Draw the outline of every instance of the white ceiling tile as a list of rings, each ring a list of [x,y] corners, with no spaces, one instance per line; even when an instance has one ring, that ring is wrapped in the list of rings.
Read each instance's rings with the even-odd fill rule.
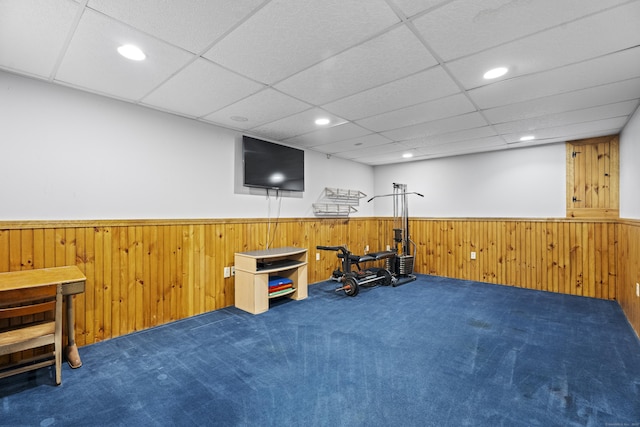
[[[340,153],[340,157],[351,158],[359,158],[357,159],[365,158],[393,153],[397,153],[394,157],[400,160],[402,153],[409,149],[401,143],[393,142],[394,143],[383,144],[365,148],[360,148]]]
[[[450,152],[434,153],[415,157],[416,160],[421,160],[443,158],[455,156],[468,155],[490,152],[504,150],[511,148],[510,146],[503,146],[500,145],[496,146],[487,146],[485,147],[481,146],[464,150],[456,151],[451,150]]]
[[[393,130],[381,133],[385,136],[394,140],[404,140],[441,134],[467,129],[482,127],[487,125],[486,121],[480,113],[474,112],[463,115],[407,127]]]
[[[195,53],[199,53],[244,18],[265,0],[238,0],[226,2],[203,0],[190,0],[187,4],[170,0],[90,0],[88,6],[145,32]]]
[[[485,71],[500,66],[509,67],[509,72],[503,79],[526,75],[594,58],[640,45],[640,2],[636,2],[604,12],[601,17],[597,15],[589,17],[500,46],[471,56],[447,63],[447,67],[466,89],[470,89],[485,85],[489,82],[482,77]],[[590,34],[598,34],[598,37],[592,37],[585,43]]]
[[[493,136],[497,136],[497,134],[493,128],[489,126],[484,126],[482,127],[474,128],[451,132],[443,134],[421,137],[402,141],[407,147],[420,147],[434,145],[440,145],[449,143],[483,138]]]
[[[271,88],[268,88],[259,92],[204,117],[204,119],[221,125],[239,129],[250,129],[311,108],[310,105],[283,94]],[[247,121],[238,121],[231,118],[234,117],[245,118]]]
[[[313,147],[321,145],[346,140],[365,135],[371,132],[352,123],[343,123],[338,125],[320,129],[292,138],[285,140],[287,143],[298,146],[305,147]]]
[[[263,86],[229,71],[200,57],[143,99],[144,104],[197,117],[203,116],[230,104],[263,88]]]
[[[415,20],[414,25],[441,58],[447,61],[467,55],[514,40],[575,19],[625,2],[627,0],[564,0],[560,2],[553,0],[522,1],[518,0],[458,0],[450,3]],[[611,32],[611,24],[606,31]]]
[[[468,152],[470,150],[474,150],[481,147],[506,147],[506,143],[502,138],[493,136],[494,137],[487,137],[449,143],[436,145],[431,145],[420,148],[417,148],[417,152],[423,154],[435,154]]]
[[[631,115],[636,109],[638,105],[638,100],[632,100],[618,103],[588,108],[527,119],[497,124],[493,126],[499,134],[520,133],[536,133],[536,130],[564,125],[583,123],[601,119],[621,117]]]
[[[399,80],[394,81],[324,105],[323,108],[349,120],[356,120],[424,102],[460,92],[459,87],[439,65]]]
[[[357,157],[357,161],[364,164],[372,166],[401,163],[409,160],[402,158],[402,153],[396,153],[383,154],[374,156],[366,157]],[[364,153],[365,155],[368,153]]]
[[[490,108],[567,92],[628,79],[640,76],[640,47],[627,50],[588,61],[551,70],[532,75],[505,80],[471,90],[467,92],[480,108]]]
[[[566,143],[568,140],[565,135],[564,137],[552,138],[546,139],[542,141],[533,140],[535,141],[515,142],[507,144],[507,149],[527,148],[542,145],[546,145],[556,143]],[[593,137],[601,136],[610,135],[615,132],[610,132],[605,134],[605,133],[598,135],[593,135]],[[591,136],[585,134],[585,138],[590,138]],[[583,139],[581,136],[576,139]]]
[[[87,9],[84,13],[55,78],[60,81],[101,93],[130,100],[138,100],[192,59],[194,56],[182,50],[166,44],[96,12]],[[127,43],[135,44],[146,53],[147,59],[143,61],[131,61],[119,55],[116,49],[120,46]]]
[[[420,104],[360,120],[356,121],[359,125],[377,132],[433,121],[449,117],[462,115],[476,110],[475,107],[464,94],[459,94],[440,99]]]
[[[544,140],[550,138],[555,138],[554,140],[560,138],[571,139],[578,139],[577,135],[585,135],[594,134],[600,131],[608,131],[615,130],[611,133],[618,133],[627,122],[628,116],[593,121],[589,122],[566,125],[537,130],[535,134],[537,140]],[[503,134],[502,136],[509,143],[520,142],[521,133]]]
[[[413,149],[415,160],[580,139],[618,132],[640,101],[640,0],[348,0],[191,0],[179,2],[168,0],[0,0],[0,69],[44,79],[226,127],[262,138],[276,140],[370,165],[405,162],[401,154]],[[486,67],[500,60],[514,64],[511,73],[489,84],[479,77]],[[114,52],[123,43],[139,44],[147,54],[146,62],[127,61]],[[541,138],[529,143],[516,142],[524,130]],[[333,120],[322,129],[313,122],[320,114]]]
[[[336,142],[315,146],[313,148],[313,150],[330,154],[342,153],[348,151],[357,150],[361,150],[380,145],[392,143],[391,140],[378,134],[370,134],[360,137]]]
[[[392,0],[398,6],[405,16],[410,17],[418,13],[437,6],[441,4],[445,3],[450,0]]]
[[[345,120],[337,116],[332,115],[320,109],[311,109],[295,114],[291,116],[274,121],[252,129],[251,132],[260,135],[276,140],[282,141],[288,139],[311,132],[314,132],[320,128],[315,124],[315,120],[320,117],[324,117],[330,119],[331,123],[329,127],[345,124]]]
[[[605,85],[597,86],[586,89],[555,95],[484,110],[484,114],[491,123],[501,123],[546,115],[619,102],[629,100],[637,100],[640,96],[640,78],[635,78]]]
[[[613,135],[619,132],[619,128],[612,128],[610,129],[603,129],[591,130],[584,133],[573,133],[569,135],[555,136],[546,138],[543,140],[537,140],[521,142],[519,141],[509,143],[507,147],[509,149],[535,146],[540,145],[544,145],[552,143],[563,143],[570,141],[579,140],[589,138],[593,138],[601,136],[608,136]]]
[[[383,0],[369,0],[364,2],[359,0],[273,0],[206,53],[206,57],[227,67],[264,83],[272,84],[368,38],[400,21]]]
[[[421,43],[407,27],[402,26],[326,60],[274,86],[284,92],[313,104],[320,105],[409,75],[437,64],[435,60]]]
[[[5,0],[0,2],[0,68],[12,70],[18,70],[41,77],[49,77],[52,72],[79,10],[78,4],[65,0]]]

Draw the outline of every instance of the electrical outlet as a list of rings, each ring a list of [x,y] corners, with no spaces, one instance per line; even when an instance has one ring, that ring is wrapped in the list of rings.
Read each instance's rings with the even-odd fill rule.
[[[224,267],[224,278],[229,278],[231,274],[231,268],[229,267]]]
[[[386,247],[386,251],[390,251],[390,245],[387,245]]]
[[[320,259],[320,253],[316,253],[316,261],[319,261]]]
[[[231,276],[235,276],[235,266],[231,266]]]
[[[471,260],[475,260],[476,258],[476,252],[474,251],[473,250],[470,254],[470,258]]]
[[[369,251],[369,245],[366,245],[365,248],[365,253],[368,253]]]
[[[639,297],[640,297],[640,283],[636,283],[636,296]]]

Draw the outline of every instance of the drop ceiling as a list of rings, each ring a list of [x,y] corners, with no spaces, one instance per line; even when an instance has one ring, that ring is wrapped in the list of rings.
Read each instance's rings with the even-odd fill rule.
[[[623,128],[640,103],[640,0],[225,0],[0,0],[0,69],[106,96],[238,131],[242,133],[370,165],[378,165],[559,142],[616,133]],[[137,45],[146,55],[144,62],[121,58],[116,49],[123,44]],[[509,73],[494,80],[484,80],[483,73],[497,66],[509,67]],[[330,119],[324,127],[314,124],[319,116]],[[524,135],[535,135],[534,141],[520,142]],[[401,155],[412,153],[409,161]]]

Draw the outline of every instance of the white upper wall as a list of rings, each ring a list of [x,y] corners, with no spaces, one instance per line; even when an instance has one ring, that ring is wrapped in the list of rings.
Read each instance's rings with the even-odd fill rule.
[[[424,198],[413,195],[408,196],[408,214],[413,217],[439,217],[550,218],[566,216],[566,153],[564,144],[551,144],[517,149],[406,163],[395,165],[375,167],[375,187],[377,194],[393,193],[393,183],[407,184],[407,191],[422,193]],[[375,215],[380,216],[393,216],[393,204],[391,198],[375,199]]]
[[[327,159],[325,155],[307,150],[305,154],[306,189],[304,193],[276,199],[274,194],[268,199],[265,195],[241,194],[235,182],[239,133],[146,108],[40,81],[0,72],[0,146],[2,157],[0,172],[0,220],[215,218],[313,217],[312,204],[322,197],[324,187],[344,187],[345,183],[367,194],[373,193],[373,167],[335,158]],[[373,216],[373,206],[361,204],[354,216]]]
[[[640,108],[638,108],[621,133],[620,140],[620,218],[640,219],[640,112]]]
[[[371,167],[307,150],[305,154],[306,192],[277,199],[254,194],[238,185],[238,132],[56,85],[0,71],[0,145],[3,161],[0,170],[0,220],[119,219],[313,217],[312,204],[321,200],[325,186],[358,190],[368,195],[393,193],[393,182],[408,184],[408,190],[422,193],[426,197],[409,196],[409,214],[414,217],[505,217],[548,218],[565,217],[565,149],[563,143],[385,166]],[[636,112],[621,136],[621,218],[640,218],[640,198],[636,194],[640,184],[640,169],[636,166],[640,155],[640,113]],[[379,198],[370,203],[362,199],[353,216],[389,216],[393,214],[392,198]]]

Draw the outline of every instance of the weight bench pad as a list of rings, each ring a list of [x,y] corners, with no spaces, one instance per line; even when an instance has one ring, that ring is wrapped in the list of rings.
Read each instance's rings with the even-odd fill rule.
[[[368,256],[373,256],[375,260],[390,258],[394,257],[397,253],[393,251],[379,251],[381,252],[369,253]]]
[[[366,262],[384,259],[393,257],[397,254],[392,251],[382,251],[380,252],[376,252],[363,255],[358,255],[350,254],[349,257],[350,260],[357,263]],[[338,254],[338,258],[343,258],[342,254]]]

